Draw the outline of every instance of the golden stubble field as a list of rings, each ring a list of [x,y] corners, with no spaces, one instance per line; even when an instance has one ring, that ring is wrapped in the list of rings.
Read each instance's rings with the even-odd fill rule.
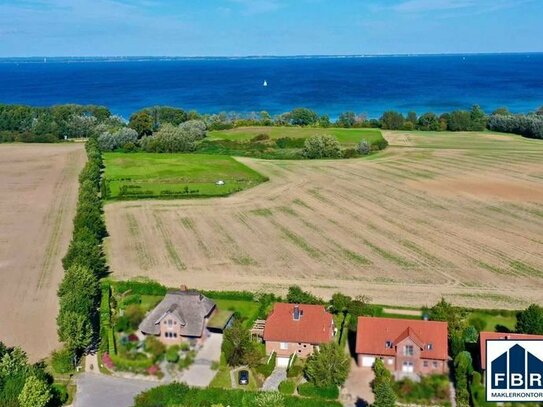
[[[113,203],[106,206],[107,225],[111,236],[105,244],[114,278],[150,277],[170,286],[183,284],[201,289],[285,291],[290,284],[297,284],[325,297],[338,290],[351,295],[369,295],[376,303],[417,306],[431,304],[443,295],[454,303],[476,307],[520,308],[532,302],[543,302],[543,142],[505,135],[463,133],[443,134],[389,132],[385,134],[391,145],[385,152],[367,159],[328,161],[270,161],[243,158],[239,160],[270,178],[269,182],[227,198],[205,200],[141,201]]]
[[[61,260],[67,249],[71,235],[73,218],[77,199],[78,175],[86,160],[83,144],[9,144],[0,146],[0,185],[2,189],[0,201],[0,340],[9,345],[21,346],[33,361],[45,357],[58,345],[55,320],[58,310],[58,300],[56,292],[63,275]]]

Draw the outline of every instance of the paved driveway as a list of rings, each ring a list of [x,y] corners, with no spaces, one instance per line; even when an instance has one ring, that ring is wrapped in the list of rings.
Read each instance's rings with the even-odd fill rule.
[[[287,378],[287,369],[283,367],[276,367],[270,376],[266,380],[263,384],[262,390],[269,391],[278,390],[279,384]]]
[[[161,384],[156,382],[143,380],[121,378],[105,375],[93,373],[82,373],[77,379],[77,392],[74,407],[103,407],[107,406],[116,407],[128,407],[133,406],[135,396],[143,391]]]
[[[218,371],[210,369],[213,361],[218,362],[220,361],[222,338],[222,334],[211,333],[200,350],[197,354],[194,363],[183,373],[182,381],[191,386],[206,387],[210,384],[217,372]]]
[[[358,367],[354,361],[352,361],[351,370],[342,390],[341,395],[341,400],[346,407],[358,407],[370,405],[374,402],[374,396],[370,384],[374,377],[374,373],[371,367]]]

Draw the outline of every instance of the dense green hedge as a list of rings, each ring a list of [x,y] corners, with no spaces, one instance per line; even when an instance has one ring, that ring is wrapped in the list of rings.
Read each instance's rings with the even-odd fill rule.
[[[153,365],[153,360],[149,358],[138,360],[131,360],[123,358],[115,354],[110,354],[109,356],[117,369],[124,371],[134,371],[139,372],[143,371],[147,369]]]
[[[114,288],[116,292],[121,293],[130,292],[131,294],[148,295],[162,296],[166,295],[168,289],[164,286],[157,282],[149,280],[147,281],[137,281],[129,280],[127,281],[109,281],[108,283]]]
[[[210,407],[213,405],[221,404],[225,406],[244,406],[249,407],[253,406],[257,407],[269,405],[266,400],[270,398],[276,399],[281,397],[284,407],[340,407],[341,403],[320,399],[303,398],[294,396],[289,396],[271,392],[259,392],[240,390],[230,390],[210,388],[205,389],[191,388],[183,384],[176,383],[154,388],[138,395],[135,400],[135,407],[167,407],[171,406],[198,407]]]
[[[288,395],[292,395],[294,392],[296,388],[296,383],[292,380],[287,380],[289,379],[282,381],[279,385],[278,389],[280,393]]]
[[[247,301],[255,301],[255,296],[253,293],[246,291],[201,291],[201,293],[209,298],[214,299],[234,300]]]
[[[298,386],[298,393],[303,396],[312,397],[316,397],[325,399],[336,400],[339,396],[339,389],[337,386],[322,388],[316,386],[311,383],[307,382]]]

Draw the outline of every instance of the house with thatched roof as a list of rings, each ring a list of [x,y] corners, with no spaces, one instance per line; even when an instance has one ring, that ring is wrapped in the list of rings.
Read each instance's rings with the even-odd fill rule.
[[[139,330],[145,335],[150,336],[154,336],[166,345],[171,345],[178,344],[186,340],[205,340],[208,322],[217,311],[216,304],[210,299],[198,292],[193,290],[180,290],[167,293],[163,300],[146,316],[139,326]]]

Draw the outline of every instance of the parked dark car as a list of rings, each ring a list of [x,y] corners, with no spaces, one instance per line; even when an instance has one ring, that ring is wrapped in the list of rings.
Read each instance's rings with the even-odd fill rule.
[[[248,385],[249,383],[249,372],[246,370],[240,370],[238,376],[240,385]]]

